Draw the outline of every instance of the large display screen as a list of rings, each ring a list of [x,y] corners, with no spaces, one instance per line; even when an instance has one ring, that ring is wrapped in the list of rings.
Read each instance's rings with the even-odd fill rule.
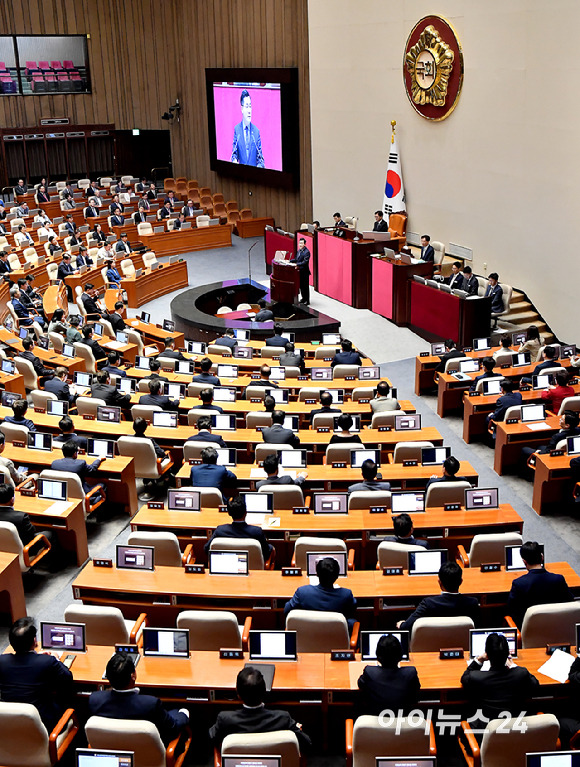
[[[297,69],[207,69],[206,74],[210,158],[212,170],[253,182],[285,186],[297,186],[298,176],[298,141],[299,129],[298,114]]]

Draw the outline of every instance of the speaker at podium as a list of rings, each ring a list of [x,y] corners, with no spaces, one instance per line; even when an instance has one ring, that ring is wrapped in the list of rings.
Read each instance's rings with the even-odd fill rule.
[[[272,263],[272,272],[270,286],[271,298],[272,302],[295,304],[298,302],[299,285],[299,270],[286,259],[287,254],[281,251],[278,251],[275,258]]]

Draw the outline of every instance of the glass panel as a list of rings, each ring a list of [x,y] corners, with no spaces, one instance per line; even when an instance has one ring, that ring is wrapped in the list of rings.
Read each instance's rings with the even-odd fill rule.
[[[14,38],[11,36],[0,36],[0,95],[18,94],[20,92],[19,87],[16,61],[14,43]]]
[[[49,36],[20,36],[16,38],[23,92],[25,94],[66,93],[90,92],[90,85],[86,52],[86,37],[81,35],[69,36]]]

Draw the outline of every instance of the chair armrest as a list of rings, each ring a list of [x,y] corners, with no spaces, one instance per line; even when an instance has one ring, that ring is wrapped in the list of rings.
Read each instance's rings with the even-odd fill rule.
[[[50,543],[44,534],[37,534],[27,545],[23,547],[23,556],[26,567],[32,567],[40,561],[50,551],[51,547]],[[33,547],[39,543],[44,543],[45,545],[31,560],[30,552]]]
[[[437,751],[436,746],[435,734],[433,724],[431,720],[430,727],[430,738],[429,751],[431,756],[436,756]]]
[[[85,499],[89,499],[98,493],[100,493],[105,497],[106,489],[106,485],[103,483],[99,483],[91,487],[89,491],[85,493]]]
[[[264,564],[264,569],[267,570],[273,570],[274,568],[276,557],[276,549],[272,547],[272,550],[268,558]]]
[[[394,452],[389,452],[387,455],[387,460],[388,464],[394,464]]]
[[[461,725],[464,734],[472,756],[471,767],[480,767],[480,748],[476,738],[467,722],[462,720]]]
[[[358,642],[360,627],[360,622],[356,621],[354,624],[350,641],[350,649],[356,649]]]
[[[40,475],[35,474],[29,476],[21,483],[15,488],[18,490],[24,489],[28,490],[32,489],[36,492],[37,486],[36,481]]]
[[[580,746],[580,730],[579,730],[571,737],[570,742],[570,747],[574,750],[578,750],[578,746]]]
[[[220,749],[216,746],[214,746],[214,767],[221,767],[221,753]]]
[[[252,618],[253,617],[249,616],[245,618],[242,634],[242,646],[244,650],[247,650],[249,638],[249,633],[251,629],[252,622]]]
[[[181,558],[183,567],[187,564],[193,563],[195,560],[195,556],[193,556],[193,544],[191,543],[186,546]]]
[[[355,550],[353,549],[349,549],[348,552],[348,570],[353,571],[355,568]]]
[[[310,509],[311,507],[311,500],[312,500],[310,495],[306,495],[308,496],[304,496],[304,505]]]
[[[179,756],[184,757],[187,753],[191,744],[192,736],[189,726],[183,729],[179,736],[169,743],[166,750],[166,767],[175,767],[182,764],[184,759]],[[183,744],[180,748],[180,746],[183,740]]]
[[[354,723],[353,719],[347,719],[345,722],[345,733],[346,755],[346,761],[347,767],[352,767],[353,751],[353,735]]]
[[[469,567],[469,557],[466,552],[464,547],[462,544],[458,544],[457,549],[458,550],[457,563],[464,567]]]
[[[290,566],[295,567],[296,565],[296,555],[294,550],[291,561]],[[579,484],[580,486],[580,483],[578,483]]]
[[[142,628],[147,625],[147,613],[141,613],[135,622],[131,631],[129,640],[131,644],[137,644],[142,637]]]
[[[580,482],[577,482],[574,487],[573,492],[573,497],[576,498],[580,495]]]
[[[528,458],[526,463],[528,468],[535,472],[536,469],[536,458],[537,454],[538,453],[534,452]]]
[[[166,455],[166,458],[156,458],[157,463],[157,467],[160,475],[164,474],[168,471],[173,467],[174,463],[170,456],[171,455]],[[161,465],[162,461],[167,460],[165,459],[169,458],[169,462],[162,470]]]
[[[64,713],[52,731],[49,736],[49,755],[51,763],[55,764],[60,760],[75,737],[79,729],[78,721],[74,709],[68,708]],[[62,733],[71,721],[73,725],[58,749],[57,748],[57,739]]]
[[[521,647],[521,633],[512,617],[508,615],[504,615],[504,619],[508,627],[517,629],[517,637],[518,647]]]
[[[495,421],[491,420],[490,419],[488,426],[488,433],[493,436],[495,433],[496,429],[496,425]]]

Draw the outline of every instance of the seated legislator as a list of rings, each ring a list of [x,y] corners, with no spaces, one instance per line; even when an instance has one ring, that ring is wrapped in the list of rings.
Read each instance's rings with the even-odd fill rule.
[[[213,387],[209,387],[201,390],[199,396],[201,400],[202,404],[193,407],[192,409],[212,410],[220,414],[224,412],[222,407],[217,405],[213,404]]]
[[[192,377],[192,382],[197,383],[211,384],[217,386],[221,385],[219,378],[211,373],[212,363],[211,359],[208,357],[203,357],[200,362],[200,368],[201,372]]]
[[[271,373],[271,369],[269,365],[263,364],[260,369],[260,379],[252,380],[249,386],[263,386],[271,388],[279,388],[279,384],[275,381],[270,380]],[[244,395],[247,399],[247,394],[245,391]]]
[[[67,381],[68,370],[64,367],[60,366],[55,369],[53,377],[45,381],[44,390],[57,396],[58,400],[64,401],[72,405],[75,399],[75,397],[70,391]]]
[[[14,240],[17,246],[23,247],[34,247],[34,241],[31,235],[26,231],[26,227],[21,224],[17,226],[17,231],[14,236]]]
[[[333,368],[337,365],[342,364],[355,365],[360,366],[362,363],[361,357],[358,351],[354,350],[351,340],[346,339],[341,340],[341,351],[336,353],[331,362],[331,367]]]
[[[14,415],[4,417],[4,423],[10,423],[27,428],[30,432],[36,432],[36,427],[33,421],[27,418],[26,415],[28,408],[28,401],[23,399],[12,401],[11,406]]]
[[[557,367],[559,366],[556,360],[556,349],[552,346],[545,346],[542,351],[540,363],[537,364],[532,372],[532,376],[540,375],[544,369],[552,367]],[[530,380],[527,377],[526,380]]]
[[[177,217],[178,218],[174,219],[173,231],[177,231],[181,230],[182,227],[185,222],[185,214],[182,212],[180,212]]]
[[[260,544],[264,560],[267,561],[272,551],[273,547],[267,540],[261,527],[247,524],[246,519],[247,511],[245,502],[243,496],[237,496],[229,501],[228,506],[228,513],[232,519],[232,523],[226,524],[218,525],[209,540],[203,547],[207,553],[210,549],[212,541],[216,538],[240,538],[257,540]]]
[[[121,378],[127,377],[127,372],[120,367],[121,359],[119,355],[116,351],[113,351],[108,354],[107,359],[107,364],[101,369],[106,372],[111,376],[115,376]]]
[[[434,249],[430,242],[430,235],[425,234],[421,236],[421,248],[420,259],[425,262],[434,262]]]
[[[166,200],[162,207],[159,208],[157,214],[157,220],[162,221],[167,218],[170,218],[171,214],[171,210],[172,210],[170,201]]]
[[[294,609],[334,612],[341,613],[346,619],[351,632],[354,625],[356,610],[356,601],[351,590],[343,587],[335,587],[335,583],[339,576],[340,569],[338,561],[332,557],[323,557],[317,561],[316,571],[319,581],[317,585],[310,584],[299,587],[285,606],[284,611],[285,616]]]
[[[435,371],[439,373],[444,373],[446,364],[449,360],[465,356],[463,352],[458,350],[456,343],[453,339],[447,339],[444,343],[446,352],[440,357],[440,363],[436,366]]]
[[[28,472],[27,468],[21,471],[17,470],[13,461],[12,460],[1,455],[4,451],[5,445],[5,435],[0,431],[0,466],[8,472],[14,484],[18,485],[26,479]]]
[[[130,242],[128,240],[128,235],[125,231],[120,235],[120,239],[115,243],[115,253],[123,255],[127,255],[131,254],[132,250]]]
[[[455,617],[466,616],[472,619],[476,624],[479,617],[479,604],[477,598],[460,594],[459,589],[463,579],[463,571],[460,565],[452,561],[448,561],[441,565],[438,575],[439,585],[441,589],[441,594],[427,597],[423,599],[408,619],[397,622],[397,628],[404,630],[410,630],[417,619],[425,617]]]
[[[332,435],[329,444],[356,443],[361,443],[360,435],[351,433],[350,430],[353,425],[353,417],[349,414],[340,414],[337,419],[337,424],[340,429],[340,431]]]
[[[17,355],[31,363],[37,376],[42,377],[50,378],[54,375],[54,371],[52,369],[44,367],[41,360],[36,355],[34,352],[35,344],[34,339],[30,336],[22,340],[23,351]]]
[[[60,471],[74,473],[81,479],[84,491],[87,492],[92,488],[84,481],[87,476],[96,474],[101,464],[105,459],[102,457],[97,457],[90,465],[83,459],[78,458],[78,444],[73,440],[68,440],[62,444],[61,448],[63,456],[62,458],[53,460],[50,469],[54,471]]]
[[[443,282],[448,285],[453,291],[454,289],[463,290],[464,276],[461,270],[462,266],[461,262],[457,261],[452,264],[451,271],[451,275],[445,278],[444,278]]]
[[[243,704],[241,708],[234,710],[228,709],[220,712],[215,723],[209,730],[209,738],[218,749],[227,735],[234,734],[263,733],[289,730],[296,735],[301,753],[307,751],[311,745],[310,739],[302,730],[302,726],[293,719],[288,712],[266,708],[265,703],[267,695],[264,678],[259,668],[249,666],[242,669],[238,674],[236,682],[236,690],[239,698]]]
[[[106,265],[109,266],[107,262],[114,260],[114,254],[111,243],[107,241],[108,242],[104,242],[97,252],[97,257],[104,259]]]
[[[98,246],[104,246],[107,242],[107,236],[103,230],[101,224],[97,223],[94,227],[92,231],[93,237],[93,241],[97,243]]]
[[[74,424],[70,416],[67,415],[62,417],[58,424],[59,426],[60,434],[55,435],[53,442],[53,447],[59,445],[69,440],[74,440],[79,449],[86,452],[87,448],[87,438],[83,436],[77,435],[74,431]]]
[[[173,338],[169,337],[164,340],[164,350],[158,354],[159,357],[165,357],[182,361],[186,360],[186,358],[181,351],[175,351],[175,341]]]
[[[85,324],[82,328],[82,337],[80,342],[90,348],[98,367],[102,367],[104,364],[104,360],[107,359],[107,351],[101,347],[97,341],[93,337],[93,326]]]
[[[95,315],[102,316],[103,312],[98,302],[98,291],[91,282],[84,285],[84,291],[81,295],[81,300],[87,315]]]
[[[265,443],[280,444],[288,444],[295,448],[300,447],[300,438],[290,429],[286,429],[283,425],[285,418],[285,413],[278,409],[273,411],[272,416],[272,426],[264,428],[262,432],[262,438]]]
[[[538,361],[540,349],[543,344],[537,326],[531,324],[526,331],[526,340],[522,343],[518,349],[518,352],[530,352],[531,361]]]
[[[488,285],[485,292],[485,297],[491,297],[491,313],[502,313],[504,308],[503,299],[503,289],[499,282],[499,275],[494,272],[489,274],[488,279]]]
[[[111,385],[111,379],[109,373],[103,370],[99,370],[96,376],[96,383],[91,384],[91,397],[104,400],[107,406],[114,406],[128,409],[131,405],[131,396],[128,394],[122,394],[115,386]]]
[[[220,448],[225,448],[228,446],[220,435],[215,435],[211,433],[212,425],[211,417],[203,415],[197,419],[196,426],[198,433],[189,437],[187,441],[194,441],[211,442],[216,443]]]
[[[151,695],[142,694],[136,684],[136,668],[130,656],[124,653],[116,652],[107,663],[105,675],[111,686],[110,689],[92,692],[88,702],[89,715],[114,719],[145,720],[155,725],[164,744],[168,745],[189,724],[189,712],[184,708],[177,710],[166,710],[159,699]]]
[[[233,329],[227,328],[225,331],[223,336],[219,337],[214,340],[213,344],[225,347],[232,349],[237,345],[237,343]]]
[[[227,494],[236,485],[237,479],[235,474],[225,467],[217,464],[218,455],[216,449],[212,447],[207,447],[201,450],[201,455],[202,465],[192,465],[190,475],[191,481],[193,486],[202,487],[214,487]]]
[[[498,372],[494,372],[496,361],[491,355],[482,359],[482,365],[484,372],[474,378],[470,388],[472,392],[476,391],[477,383],[481,380],[497,377],[502,378],[502,374]]]
[[[9,274],[12,270],[12,269],[7,259],[8,255],[8,251],[3,249],[0,253],[0,274]]]
[[[520,386],[517,382],[509,379],[503,379],[501,382],[502,395],[496,400],[495,406],[495,410],[487,416],[487,422],[493,421],[500,422],[504,420],[505,414],[509,407],[522,404],[522,396],[520,392],[515,390]]]
[[[79,315],[73,315],[69,320],[69,326],[66,331],[66,341],[71,344],[73,344],[82,340],[82,336],[78,328],[81,323],[81,319]]]
[[[264,411],[262,412],[267,412],[272,413],[276,408],[276,403],[275,398],[268,394],[264,398]]]
[[[125,329],[127,326],[121,314],[124,307],[123,301],[117,301],[114,306],[114,311],[106,316],[111,325],[114,332],[126,330]]]
[[[51,654],[37,651],[37,631],[32,618],[24,617],[14,622],[9,631],[9,642],[14,652],[0,655],[0,690],[1,698],[4,703],[27,703],[33,705],[38,711],[41,719],[49,734],[54,729],[73,697],[73,677],[71,671],[59,660]],[[5,737],[10,737],[6,732]]]
[[[148,426],[148,422],[144,418],[138,417],[133,420],[133,428],[135,437],[149,441],[154,448],[156,457],[163,459],[167,458],[167,455],[163,449],[158,445],[155,440],[150,437],[144,436]]]
[[[260,308],[256,314],[254,320],[257,322],[262,322],[274,320],[274,314],[271,310],[267,308],[267,302],[263,299],[259,299],[257,303]]]
[[[571,437],[580,435],[580,430],[579,426],[580,420],[580,416],[577,411],[567,410],[559,417],[560,431],[553,435],[548,443],[536,448],[526,446],[522,448],[521,463],[522,472],[526,479],[533,479],[527,475],[532,473],[527,468],[527,463],[531,454],[547,454],[556,449],[559,442]]]
[[[158,406],[162,408],[163,410],[177,412],[179,407],[179,400],[171,400],[168,396],[160,394],[162,381],[157,380],[149,380],[148,382],[149,394],[142,395],[139,400],[139,405]]]
[[[21,292],[17,287],[13,287],[10,291],[10,295],[13,308],[19,320],[19,325],[25,327],[30,327],[36,321],[42,326],[44,326],[44,322],[37,312],[29,310],[21,301]]]
[[[110,259],[106,261],[106,265],[107,269],[106,274],[107,281],[109,282],[110,287],[115,288],[119,288],[121,284],[122,277],[117,268],[115,264],[114,260]]]
[[[28,194],[28,186],[23,179],[19,179],[17,184],[14,188],[14,195],[20,196]]]
[[[548,572],[545,568],[542,549],[537,542],[527,541],[521,546],[520,553],[526,567],[527,573],[513,580],[508,599],[506,613],[512,617],[517,626],[521,628],[527,609],[535,605],[561,603],[573,601],[574,597],[562,575]]]
[[[399,666],[403,653],[401,644],[398,638],[392,634],[381,636],[377,644],[376,652],[378,665],[367,665],[358,680],[359,695],[358,706],[359,714],[364,715],[379,716],[384,709],[407,712],[417,706],[421,685],[415,666]]]
[[[301,472],[297,474],[296,479],[287,474],[279,475],[279,457],[275,454],[270,454],[264,457],[263,466],[264,470],[267,474],[267,478],[259,481],[256,485],[257,489],[269,485],[294,485],[301,486],[304,482],[307,476],[307,472]]]
[[[110,220],[113,227],[118,226],[125,226],[125,219],[123,215],[118,208],[111,216]]]
[[[151,380],[159,380],[164,382],[168,382],[168,378],[159,374],[158,372],[161,368],[161,362],[156,358],[151,357],[149,360],[149,365],[150,373],[147,378]]]
[[[282,334],[283,330],[283,326],[279,323],[274,324],[274,335],[269,338],[265,339],[265,345],[268,346],[281,347],[285,347],[287,340]]]
[[[527,712],[529,700],[539,689],[539,682],[526,668],[513,662],[509,656],[508,640],[502,635],[493,633],[487,636],[484,654],[473,660],[461,677],[461,682],[474,709],[485,718],[481,723],[482,727],[486,726],[488,720],[500,718],[504,712],[509,712],[509,717],[518,717]],[[488,660],[491,668],[484,671],[481,666]]]
[[[427,548],[429,543],[425,540],[414,538],[414,528],[412,519],[410,515],[406,513],[401,513],[392,517],[394,533],[394,536],[386,536],[383,540],[390,542],[398,543],[406,545],[418,545]]]
[[[390,385],[385,381],[380,381],[377,385],[376,396],[370,400],[370,406],[373,414],[375,413],[386,412],[401,409],[397,399],[388,397],[391,390]]]
[[[360,491],[389,491],[391,487],[389,482],[377,479],[378,469],[377,464],[369,458],[362,463],[361,470],[363,481],[352,484],[348,488],[348,493]]]
[[[545,403],[548,410],[557,414],[564,399],[575,396],[575,389],[568,383],[570,377],[568,371],[563,369],[555,375],[556,382],[556,386],[550,385],[548,389],[542,392],[541,397]]]
[[[339,415],[342,411],[338,408],[332,407],[333,399],[332,391],[325,391],[320,393],[320,407],[315,409],[311,410],[309,415],[310,421],[312,424],[313,417],[318,414],[335,414]]]
[[[147,210],[145,206],[141,200],[138,206],[138,211],[133,214],[132,218],[135,225],[137,225],[140,223],[145,223],[147,220]]]
[[[286,342],[284,345],[285,352],[280,355],[279,363],[280,367],[298,367],[302,375],[305,373],[305,365],[303,357],[298,353],[296,352],[294,343],[290,342]]]
[[[384,232],[388,232],[389,226],[388,228],[388,223],[384,220],[383,213],[380,209],[374,212],[375,222],[373,226],[373,231]]]
[[[460,467],[459,461],[453,456],[449,456],[444,460],[442,467],[442,475],[438,476],[433,474],[426,484],[426,489],[432,484],[442,482],[456,482],[460,481],[467,482],[468,480],[462,476],[457,476],[457,473]]]
[[[344,237],[344,232],[340,229],[348,227],[342,218],[342,217],[340,212],[335,212],[333,215],[334,224],[333,225],[334,228],[332,232],[333,236]]]

